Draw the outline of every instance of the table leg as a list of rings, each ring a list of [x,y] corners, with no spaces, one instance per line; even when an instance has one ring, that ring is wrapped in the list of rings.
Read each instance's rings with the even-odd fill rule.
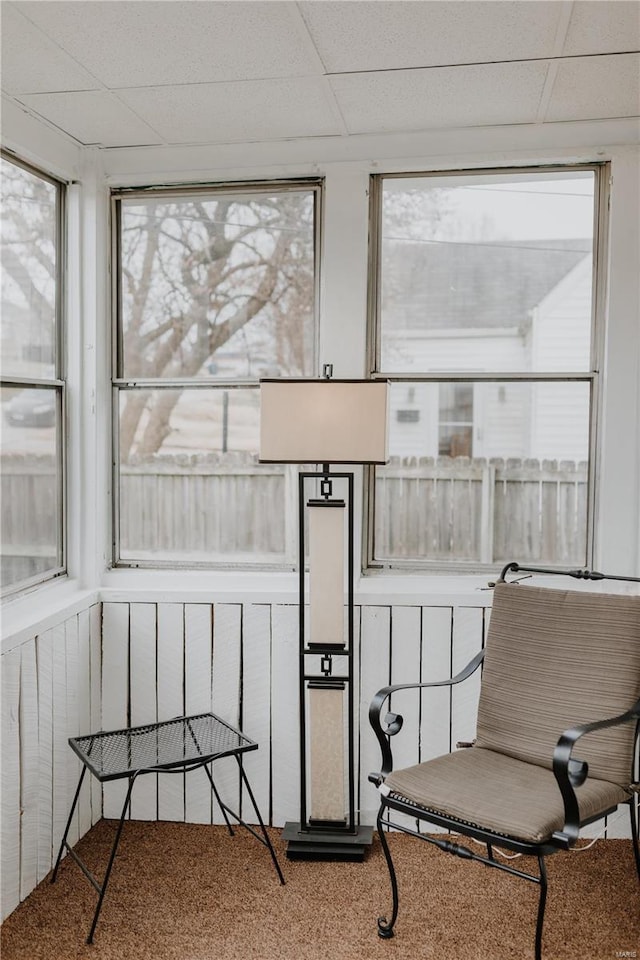
[[[234,836],[234,832],[227,814],[226,808],[220,797],[213,778],[209,765],[204,764],[204,768],[205,772],[210,782],[215,798],[222,813],[228,829],[231,836]]]
[[[87,767],[83,764],[77,788],[75,793],[70,812],[60,846],[57,858],[51,879],[51,884],[56,881],[58,871],[64,849],[67,845],[66,841],[71,824],[73,816],[79,797],[84,777],[86,773]]]
[[[123,806],[109,860],[102,885],[99,891],[99,897],[91,928],[86,942],[89,944],[93,943],[93,939],[113,865],[115,858],[123,827],[124,820],[130,803],[131,794],[136,777],[135,773],[130,779],[125,800]]]
[[[245,786],[257,817],[264,838],[264,842],[270,853],[274,865],[280,880],[280,883],[284,885],[285,881],[273,847],[263,821],[257,804],[247,777],[240,757],[236,753],[236,759],[238,763],[241,778]]]

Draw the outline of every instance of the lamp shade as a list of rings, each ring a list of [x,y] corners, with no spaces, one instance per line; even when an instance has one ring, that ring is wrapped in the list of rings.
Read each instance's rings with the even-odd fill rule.
[[[356,464],[361,463],[381,464],[387,461],[388,383],[383,381],[314,379],[260,380],[260,460],[264,462]]]

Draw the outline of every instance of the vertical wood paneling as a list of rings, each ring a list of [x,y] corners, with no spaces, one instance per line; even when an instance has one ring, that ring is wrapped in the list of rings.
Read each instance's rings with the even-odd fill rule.
[[[451,650],[453,610],[449,607],[423,607],[422,612],[422,647],[421,682],[432,683],[450,678],[452,671],[451,664],[452,654]],[[424,688],[421,693],[420,745],[420,760],[423,762],[449,752],[451,744],[451,687]],[[421,832],[448,832],[443,828],[428,824],[420,824]]]
[[[78,712],[79,681],[78,630],[78,619],[74,616],[65,622],[65,655],[66,737],[65,748],[66,770],[66,788],[65,817],[70,811],[80,775],[81,764],[75,753],[68,745],[68,739],[77,735],[79,731]],[[79,810],[76,806],[67,838],[68,844],[75,845],[79,838]]]
[[[157,613],[157,677],[158,687],[157,700],[158,720],[168,720],[185,714],[184,691],[184,609],[182,604],[174,603],[159,603]],[[158,777],[158,816],[160,820],[185,821],[185,807],[184,774],[177,773]]]
[[[130,720],[132,726],[136,726],[155,723],[157,719],[156,621],[157,605],[152,603],[131,603],[130,610]],[[157,774],[147,774],[137,778],[133,789],[131,803],[131,819],[150,820],[157,820]],[[141,763],[148,763],[148,760],[142,759]]]
[[[89,611],[89,654],[90,686],[90,720],[88,732],[94,732],[102,729],[102,695],[101,691],[102,675],[102,604],[93,604]],[[91,806],[91,823],[95,825],[102,816],[102,785],[92,776],[89,783]]]
[[[23,900],[37,884],[38,845],[38,809],[39,805],[38,788],[38,769],[39,759],[36,646],[34,638],[21,646],[20,705],[19,717],[20,731],[20,768],[21,846],[20,895]]]
[[[419,683],[421,670],[421,609],[417,607],[392,607],[391,622],[391,684]],[[404,719],[403,729],[393,740],[394,765],[398,768],[413,765],[419,762],[420,746],[420,689],[402,691],[392,696],[390,709],[401,714]],[[407,826],[415,827],[416,819],[402,818],[407,820]]]
[[[241,663],[242,610],[241,604],[217,604],[214,609],[213,640],[212,711],[222,719],[236,727],[240,727]],[[223,758],[215,764],[212,771],[218,791],[222,800],[236,812],[240,810],[240,794],[239,773],[236,761],[231,758]],[[213,823],[225,822],[222,813],[214,798],[213,805]]]
[[[103,605],[102,674],[102,729],[107,730],[116,730],[129,726],[129,604],[110,602]],[[121,780],[103,784],[103,805],[104,817],[108,819],[120,818],[128,784]]]
[[[41,881],[51,869],[52,861],[53,767],[53,631],[49,630],[36,638],[39,739],[38,793],[39,807],[37,881]]]
[[[67,786],[69,776],[68,759],[67,704],[66,639],[66,629],[64,623],[53,628],[52,633],[53,665],[53,809],[52,836],[52,854],[56,857],[60,846],[70,808]]]
[[[15,650],[2,656],[1,745],[2,749],[1,808],[1,848],[2,868],[1,879],[2,919],[8,916],[20,902],[20,751],[19,728],[20,668],[20,650]]]
[[[210,604],[185,604],[185,710],[187,715],[210,711],[212,696],[212,608]],[[212,791],[204,770],[197,770],[188,774],[185,779],[185,815],[188,823],[212,823]]]
[[[299,821],[300,813],[299,694],[298,674],[299,626],[298,609],[296,605],[275,605],[272,614],[272,677],[271,690],[272,712],[272,779],[273,787],[272,816],[274,826],[283,826],[286,821]]]
[[[378,743],[368,721],[369,704],[378,689],[389,684],[391,672],[390,651],[390,608],[371,606],[361,608],[360,635],[360,795],[361,821],[366,824],[375,823],[379,804],[377,791],[373,785],[368,782],[368,774],[380,769],[380,751]]]
[[[77,675],[78,679],[77,702],[77,735],[85,735],[92,732],[90,703],[91,693],[90,654],[90,608],[79,613],[77,618],[78,628],[78,668]],[[92,825],[91,796],[91,782],[94,778],[87,774],[84,779],[78,803],[79,823],[79,836],[82,837]]]
[[[262,817],[266,821],[270,815],[271,717],[271,607],[265,604],[246,604],[243,608],[243,637],[242,660],[243,664],[242,709],[242,729],[248,737],[258,742],[258,750],[246,755],[244,759],[245,769]],[[247,798],[243,796],[242,805],[243,816],[250,822],[255,820],[253,809]]]
[[[432,682],[446,680],[451,676],[451,645],[453,612],[451,607],[424,607],[422,611],[422,634],[423,638],[421,682]],[[425,761],[449,752],[451,744],[450,732],[451,692],[449,686],[422,690],[421,738],[420,761]]]
[[[483,625],[482,607],[458,607],[454,609],[453,626],[453,641],[452,674],[458,673],[482,647]],[[481,673],[478,669],[473,676],[452,688],[451,729],[453,750],[458,741],[473,741],[476,734],[477,707],[480,689]]]
[[[255,604],[105,603],[80,612],[2,656],[2,912],[5,917],[49,871],[58,849],[78,775],[78,765],[66,741],[69,736],[210,710],[240,727],[260,745],[244,761],[263,816],[278,826],[299,816],[298,613],[296,605]],[[368,707],[374,693],[385,684],[445,679],[463,667],[480,647],[491,608],[457,607],[368,606],[357,610],[354,656],[356,692],[357,781],[362,823],[374,823],[378,798],[366,775],[379,767],[380,750],[368,723]],[[406,726],[392,743],[396,765],[405,765],[446,753],[457,741],[474,738],[480,674],[454,690],[444,688],[394,697],[393,709],[403,713]],[[156,789],[151,776],[137,784],[133,804],[133,816],[183,820],[201,822],[211,822],[212,793],[202,771],[186,776],[161,776]],[[94,778],[87,780],[69,839],[74,843],[102,813],[102,787]],[[235,809],[240,804],[236,763],[221,761],[213,771],[221,793]],[[125,784],[105,784],[104,816],[120,817]],[[609,818],[607,836],[630,837],[628,811],[623,807],[621,819]],[[253,819],[244,796],[242,813]],[[601,823],[585,830],[586,835],[598,832]],[[214,821],[223,820],[215,804]]]

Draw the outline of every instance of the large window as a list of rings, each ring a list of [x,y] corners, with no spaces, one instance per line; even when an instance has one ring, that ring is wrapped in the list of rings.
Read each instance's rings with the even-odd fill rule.
[[[551,564],[585,564],[590,555],[597,400],[598,307],[600,300],[596,285],[604,168],[595,166],[373,177],[372,189],[374,292],[372,300],[372,375],[391,379],[390,464],[376,469],[371,496],[371,560],[376,565],[453,564],[469,569],[512,559]]]
[[[64,389],[61,348],[62,254],[64,187],[58,182],[4,154],[1,159],[1,326],[0,395],[2,426],[0,445],[1,475],[2,593],[12,593],[65,571],[63,436]]]
[[[280,564],[293,559],[295,548],[294,529],[285,506],[291,498],[292,468],[257,464],[260,377],[313,376],[316,368],[317,238],[320,185],[316,180],[176,190],[116,191],[113,202],[116,272],[116,325],[114,367],[115,476],[114,562],[126,565],[245,563]]]

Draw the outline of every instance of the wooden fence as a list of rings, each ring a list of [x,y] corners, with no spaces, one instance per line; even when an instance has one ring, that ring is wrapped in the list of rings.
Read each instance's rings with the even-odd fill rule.
[[[564,563],[585,563],[587,500],[587,463],[522,459],[496,460],[446,458],[396,458],[377,472],[375,554],[378,559],[424,558],[492,563],[510,559]],[[190,559],[258,557],[277,561],[287,550],[295,552],[295,475],[292,468],[258,464],[249,455],[229,454],[215,457],[164,456],[122,466],[120,489],[120,536],[122,556],[132,560],[163,556]],[[2,464],[2,527],[4,556],[24,556],[32,544],[38,553],[51,540],[51,473],[38,458],[11,458]]]
[[[541,461],[533,459],[480,459],[440,457],[395,459],[377,472],[376,503],[375,555],[380,558],[414,558],[473,560],[487,563],[512,559],[565,563],[585,563],[586,545],[587,493],[587,463],[568,461]]]

